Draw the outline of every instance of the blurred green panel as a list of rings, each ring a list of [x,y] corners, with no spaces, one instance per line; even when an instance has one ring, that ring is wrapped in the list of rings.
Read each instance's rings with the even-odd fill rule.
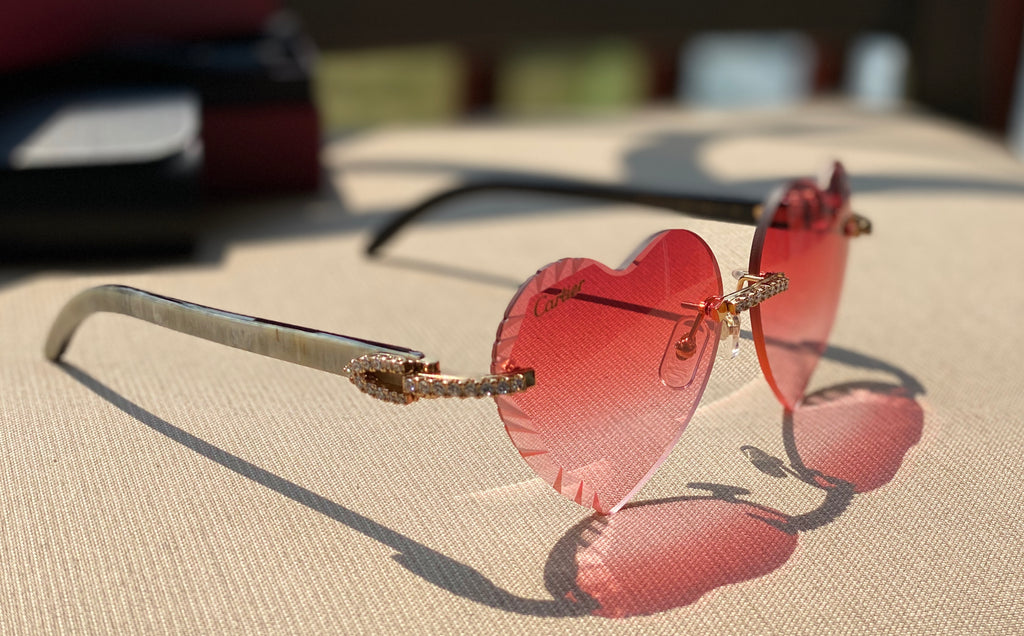
[[[458,113],[460,67],[457,52],[451,47],[435,45],[349,52],[322,52],[317,63],[316,76],[317,98],[326,130],[396,121],[421,121],[451,118]]]
[[[498,79],[498,111],[510,115],[535,115],[551,113],[604,111],[622,109],[645,101],[649,81],[646,60],[641,48],[629,41],[621,39],[606,39],[598,41],[557,43],[537,43],[520,46],[506,55]]]
[[[458,50],[450,46],[435,45],[349,52],[322,52],[316,71],[317,95],[326,131],[388,122],[435,121],[459,116],[462,66]],[[497,113],[508,116],[528,116],[582,112],[598,112],[626,108],[645,101],[648,82],[646,62],[641,48],[626,40],[605,39],[600,41],[524,44],[505,52],[496,68]]]

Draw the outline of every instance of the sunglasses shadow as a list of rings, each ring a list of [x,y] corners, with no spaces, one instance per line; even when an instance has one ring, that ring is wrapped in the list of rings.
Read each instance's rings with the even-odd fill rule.
[[[765,576],[783,566],[796,549],[800,534],[826,526],[844,514],[856,495],[872,491],[894,479],[906,453],[922,439],[924,412],[917,399],[917,382],[900,372],[910,383],[852,382],[829,387],[807,397],[797,410],[784,412],[781,432],[787,458],[777,458],[751,445],[739,449],[760,473],[773,479],[795,479],[824,494],[817,507],[798,514],[786,514],[743,497],[753,494],[747,488],[715,483],[690,483],[687,487],[708,493],[630,504],[611,517],[592,515],[569,530],[551,552],[545,568],[545,580],[552,597],[573,599],[596,615],[612,618],[648,615],[692,604],[713,589]],[[873,368],[890,366],[844,350],[838,356],[866,362]],[[763,480],[766,491],[771,489],[770,480]]]
[[[740,497],[752,494],[745,488],[715,483],[689,483],[688,487],[708,493],[632,504],[610,517],[594,514],[574,526],[551,548],[544,570],[544,582],[551,599],[528,599],[504,590],[478,571],[358,513],[199,438],[140,407],[69,362],[57,363],[70,377],[138,422],[233,472],[396,550],[395,560],[413,574],[453,594],[489,607],[518,614],[546,617],[592,615],[616,618],[650,614],[688,605],[715,588],[764,576],[785,564],[796,548],[799,534],[830,524],[846,510],[853,497],[889,482],[902,464],[903,455],[921,438],[924,414],[916,398],[924,388],[905,372],[876,359],[833,346],[825,355],[854,366],[890,371],[900,379],[900,385],[871,382],[852,382],[831,387],[810,395],[796,411],[783,413],[782,435],[788,462],[747,445],[740,449],[760,472],[775,479],[794,478],[824,492],[824,500],[816,509],[792,516]]]
[[[348,527],[395,550],[394,559],[412,573],[453,594],[484,605],[515,613],[546,617],[570,616],[585,613],[585,609],[565,601],[527,599],[503,590],[475,569],[440,553],[373,520],[205,441],[170,423],[120,395],[84,371],[67,362],[57,362],[59,366],[71,377],[98,396],[144,425],[229,470]]]

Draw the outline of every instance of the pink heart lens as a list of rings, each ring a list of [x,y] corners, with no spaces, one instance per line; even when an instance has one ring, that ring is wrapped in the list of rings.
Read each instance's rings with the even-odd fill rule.
[[[605,514],[618,510],[646,482],[671,451],[695,411],[710,374],[718,344],[718,324],[703,317],[701,302],[722,294],[720,273],[712,252],[702,239],[687,230],[672,230],[655,235],[632,262],[619,271],[589,259],[563,259],[540,270],[520,288],[499,328],[493,352],[492,373],[532,367],[537,383],[527,392],[496,396],[499,413],[512,442],[533,470],[563,495]]]
[[[836,162],[825,190],[810,180],[791,183],[764,212],[769,217],[759,227],[754,239],[749,268],[751,272],[785,272],[790,281],[787,292],[751,309],[751,325],[763,372],[779,400],[789,409],[795,408],[803,398],[811,376],[828,343],[828,339],[837,311],[847,257],[849,239],[845,231],[850,214],[848,181],[842,166]]]

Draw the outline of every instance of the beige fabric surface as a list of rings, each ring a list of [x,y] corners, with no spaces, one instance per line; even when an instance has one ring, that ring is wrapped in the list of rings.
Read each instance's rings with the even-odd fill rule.
[[[1024,168],[991,139],[924,114],[861,114],[838,104],[820,104],[786,112],[709,114],[666,110],[603,120],[380,129],[331,140],[322,155],[330,186],[322,197],[242,206],[235,221],[209,231],[195,260],[116,270],[0,269],[0,493],[0,632],[399,633],[1024,633],[1024,391],[1021,270],[1024,263]],[[121,316],[99,315],[84,323],[62,367],[42,359],[47,328],[66,299],[90,285],[118,282],[220,308],[420,349],[452,372],[485,373],[496,326],[517,285],[540,266],[564,256],[587,256],[617,267],[650,233],[673,226],[694,229],[710,243],[724,272],[745,266],[753,228],[692,219],[628,205],[606,206],[519,194],[468,198],[402,233],[381,259],[366,259],[360,250],[387,215],[467,176],[493,171],[582,177],[668,189],[762,196],[786,178],[810,174],[834,156],[844,160],[853,178],[855,208],[874,220],[875,235],[853,241],[842,306],[829,351],[812,382],[817,405],[789,422],[758,370],[753,344],[745,339],[739,358],[720,357],[703,401],[676,450],[636,499],[644,504],[603,520],[559,496],[533,474],[511,446],[491,401],[443,400],[398,407],[373,401],[341,378],[214,345]],[[788,466],[787,445],[828,478],[856,475],[857,493],[760,472],[740,449],[750,446]],[[600,596],[600,605],[579,602],[574,586]]]

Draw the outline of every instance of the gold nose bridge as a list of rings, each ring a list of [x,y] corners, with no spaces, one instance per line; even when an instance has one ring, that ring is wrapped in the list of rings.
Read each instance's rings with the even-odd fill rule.
[[[739,314],[788,289],[789,280],[784,273],[769,273],[762,276],[757,276],[742,272],[737,272],[737,288],[735,292],[721,297],[710,297],[703,302],[694,319],[694,323],[689,332],[674,343],[677,359],[684,360],[690,358],[697,350],[697,333],[705,318],[722,323],[726,329],[722,334],[723,339],[727,336],[733,336],[733,355],[737,354],[740,326]]]
[[[788,289],[789,280],[783,272],[766,274],[759,276],[743,273],[738,277],[737,291],[719,298],[711,298],[705,301],[705,309],[713,320],[722,321],[726,315],[735,316]]]

